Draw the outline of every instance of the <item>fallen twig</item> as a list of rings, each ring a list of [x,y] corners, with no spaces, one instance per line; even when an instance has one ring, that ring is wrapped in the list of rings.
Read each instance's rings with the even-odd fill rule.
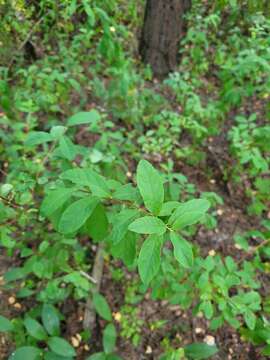
[[[86,278],[90,281],[95,284],[97,284],[97,281],[91,276],[85,272],[84,271],[80,271],[80,274]]]

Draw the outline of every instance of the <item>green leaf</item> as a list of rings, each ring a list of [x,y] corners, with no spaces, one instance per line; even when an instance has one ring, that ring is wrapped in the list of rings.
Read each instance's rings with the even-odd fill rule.
[[[67,124],[69,126],[73,126],[85,124],[89,124],[96,121],[100,120],[101,116],[100,115],[95,109],[92,110],[88,112],[80,112],[72,116],[68,119]]]
[[[29,335],[30,335],[36,339],[41,341],[47,339],[47,334],[43,327],[39,322],[34,319],[30,318],[32,317],[28,317],[24,320],[24,324]]]
[[[128,266],[132,265],[135,259],[136,255],[136,234],[129,231],[128,231],[124,237],[118,242],[112,246],[111,251],[112,255],[117,258],[119,258],[123,261],[126,266]]]
[[[193,254],[191,245],[183,238],[179,235],[173,232],[170,233],[170,238],[174,248],[174,255],[176,259],[183,267],[188,268],[192,267],[193,265]]]
[[[104,206],[103,205],[99,203],[96,207],[91,215],[86,222],[86,228],[87,232],[92,239],[96,241],[99,241],[104,240],[108,232],[108,227],[109,225],[107,217]]]
[[[65,357],[61,356],[49,351],[48,353],[47,351],[44,357],[44,360],[71,360],[74,358],[72,357]]]
[[[9,332],[13,330],[14,328],[14,327],[10,320],[5,317],[0,315],[0,332]]]
[[[88,359],[85,360],[107,360],[107,357],[105,353],[101,352],[97,353],[96,353],[86,358]]]
[[[189,358],[197,360],[209,359],[208,358],[214,355],[218,352],[218,349],[215,345],[213,346],[208,345],[204,343],[194,343],[184,347],[185,353],[185,355]]]
[[[4,279],[6,283],[18,280],[25,278],[26,274],[26,272],[24,268],[12,268],[4,274]]]
[[[61,153],[62,157],[70,161],[74,160],[74,159],[76,155],[76,150],[75,146],[71,140],[67,137],[66,136],[62,136],[60,139],[59,144],[59,149]]]
[[[69,273],[63,277],[63,281],[68,283],[72,283],[76,288],[80,288],[88,292],[90,290],[91,286],[88,279],[87,279],[81,275],[79,271],[74,271]]]
[[[183,228],[189,225],[193,225],[201,220],[209,208],[211,203],[205,199],[194,199],[184,203],[180,204],[175,210],[171,216],[168,222],[171,226],[173,230],[178,230]]]
[[[71,195],[74,191],[73,189],[65,188],[58,188],[56,189],[51,191],[47,194],[42,203],[40,209],[41,213],[48,217],[49,216],[51,215],[65,203],[71,196]]]
[[[113,244],[117,244],[118,243],[124,238],[128,231],[128,227],[129,225],[135,218],[138,214],[138,210],[127,209],[123,209],[120,213],[115,216],[113,220],[113,228],[110,237],[110,239]]]
[[[248,251],[249,249],[249,245],[248,240],[245,238],[246,237],[239,234],[237,234],[234,236],[234,240],[243,250]]]
[[[155,235],[150,235],[144,242],[140,251],[138,262],[138,268],[140,276],[143,282],[148,285],[158,272],[160,267],[161,259],[161,253],[162,237]]]
[[[119,356],[115,354],[109,354],[106,356],[106,360],[123,360],[122,357]]]
[[[159,174],[149,162],[145,160],[141,160],[137,168],[137,184],[145,205],[148,210],[154,214],[158,215],[161,209],[164,199],[164,191],[162,178]]]
[[[50,335],[53,336],[59,335],[60,331],[60,322],[58,313],[54,306],[49,304],[44,304],[42,308],[41,319],[42,317],[42,322],[45,328]]]
[[[159,214],[159,216],[167,216],[171,215],[172,211],[178,206],[179,206],[180,203],[177,201],[169,201],[165,203],[163,203],[161,210]]]
[[[103,347],[106,354],[112,353],[115,349],[116,339],[117,335],[115,327],[113,324],[108,324],[104,330],[103,335]]]
[[[109,306],[105,298],[105,297],[98,293],[94,293],[93,296],[93,303],[96,310],[99,315],[104,319],[108,321],[111,321],[112,319],[111,311]]]
[[[8,360],[40,360],[41,358],[42,351],[39,349],[35,347],[29,346],[26,346],[18,348],[15,352],[14,352],[11,354]]]
[[[52,135],[46,132],[38,131],[34,131],[29,133],[25,141],[25,145],[30,147],[33,146],[39,145],[44,143],[52,141],[53,139]]]
[[[224,322],[224,320],[222,316],[218,316],[220,317],[213,318],[210,323],[210,330],[216,330],[222,326]]]
[[[270,345],[268,345],[263,348],[261,353],[262,353],[263,355],[270,356]]]
[[[95,196],[101,197],[105,197],[105,198],[110,196],[110,191],[108,186],[104,178],[100,175],[94,171],[90,169],[83,169],[77,168],[79,169],[71,169],[66,171],[60,175],[61,179],[66,180],[68,180],[76,184],[81,186],[85,186],[89,188]]]
[[[151,216],[146,216],[141,218],[137,219],[130,224],[128,228],[131,231],[142,234],[159,234],[161,235],[166,232],[166,226],[163,221],[158,218]]]
[[[48,345],[49,347],[55,354],[66,357],[72,357],[76,356],[76,353],[74,349],[65,339],[58,337],[53,337],[48,340]]]
[[[50,131],[50,135],[52,136],[54,140],[58,140],[59,139],[64,135],[67,130],[67,127],[59,125],[57,126],[53,126]]]
[[[113,194],[113,198],[115,199],[122,200],[134,201],[134,202],[140,199],[139,194],[137,189],[135,188],[130,184],[126,184],[118,187]]]
[[[206,300],[208,301],[204,301],[200,306],[200,310],[204,312],[206,318],[209,320],[213,317],[214,311],[213,306],[210,300]]]
[[[254,330],[255,328],[256,322],[256,318],[255,314],[251,311],[250,310],[246,310],[244,314],[244,319],[247,325],[250,330]]]
[[[67,234],[74,233],[82,227],[86,221],[91,215],[97,205],[99,200],[96,197],[88,196],[76,201],[67,207],[67,208],[63,213],[60,219],[58,229],[60,233]]]
[[[89,156],[91,163],[95,164],[101,162],[104,158],[105,157],[103,153],[98,150],[94,148],[93,148],[90,153]]]

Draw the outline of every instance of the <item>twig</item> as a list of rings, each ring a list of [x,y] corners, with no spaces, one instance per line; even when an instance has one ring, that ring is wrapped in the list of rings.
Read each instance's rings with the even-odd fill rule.
[[[1,200],[7,204],[8,205],[14,208],[24,210],[25,208],[24,206],[16,204],[16,203],[11,200],[8,199],[0,195],[0,200]]]
[[[258,250],[262,247],[269,243],[270,241],[270,239],[267,239],[265,240],[258,245],[254,247],[248,252],[244,254],[244,256],[236,263],[239,265],[248,257],[252,255]]]
[[[13,219],[9,220],[4,223],[0,223],[0,227],[4,226],[6,226],[4,227],[9,226],[14,224],[18,221],[16,217],[15,219]]]
[[[86,305],[84,316],[83,325],[84,329],[87,330],[93,331],[96,321],[96,312],[93,304],[92,299],[93,294],[99,292],[100,289],[104,263],[104,252],[103,245],[99,244],[97,252],[95,258],[93,270],[92,275],[93,280],[96,282],[91,291],[87,300]]]
[[[10,69],[13,64],[15,55],[20,51],[21,51],[26,44],[29,40],[34,32],[36,28],[44,19],[47,14],[46,12],[40,19],[37,20],[37,21],[33,26],[29,32],[28,33],[26,37],[22,42],[19,47],[15,52],[12,57],[8,65],[8,69]]]
[[[80,271],[80,274],[86,278],[90,281],[95,284],[97,284],[97,281],[91,276],[85,272],[84,271]]]
[[[0,169],[0,171],[3,175],[7,177],[8,175],[4,170]]]

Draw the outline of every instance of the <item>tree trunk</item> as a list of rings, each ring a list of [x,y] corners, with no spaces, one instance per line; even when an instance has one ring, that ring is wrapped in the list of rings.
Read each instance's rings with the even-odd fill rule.
[[[147,0],[145,12],[144,23],[140,45],[140,53],[144,62],[152,67],[154,75],[159,77],[163,77],[176,68],[178,60],[179,43],[183,35],[185,26],[184,15],[190,8],[191,4],[191,0]]]

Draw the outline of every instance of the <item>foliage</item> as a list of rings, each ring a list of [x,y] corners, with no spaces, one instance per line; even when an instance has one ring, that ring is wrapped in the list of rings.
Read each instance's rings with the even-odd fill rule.
[[[2,250],[14,263],[4,276],[6,290],[13,292],[20,301],[32,304],[25,311],[11,319],[0,315],[0,331],[9,333],[16,347],[8,359],[76,359],[76,349],[63,330],[68,324],[62,306],[70,300],[78,304],[85,303],[91,293],[94,310],[102,320],[102,347],[87,359],[121,359],[116,353],[118,337],[130,340],[135,348],[139,346],[145,324],[137,307],[148,294],[152,301],[165,301],[184,310],[191,309],[194,317],[203,315],[213,332],[223,326],[230,326],[238,330],[242,337],[259,347],[262,355],[269,355],[269,300],[265,290],[265,276],[269,271],[269,214],[269,176],[270,130],[269,125],[270,61],[268,3],[261,1],[216,1],[209,5],[196,0],[188,17],[189,24],[187,33],[181,44],[181,63],[178,70],[162,82],[156,82],[149,68],[138,64],[136,50],[136,32],[141,26],[144,1],[50,1],[22,1],[0,2],[0,14],[6,14],[1,21],[0,114],[1,157],[0,218],[0,242]],[[247,209],[260,226],[234,237],[237,253],[224,254],[202,248],[197,239],[202,229],[215,231],[218,221],[216,207],[223,204],[222,197],[211,191],[202,191],[190,182],[181,172],[190,167],[193,172],[200,171],[209,181],[215,171],[209,166],[209,147],[216,138],[226,145],[230,160],[217,157],[217,167],[225,184],[243,188],[249,202]],[[93,291],[94,285],[87,274],[92,270],[95,250],[100,244],[105,248],[105,261],[117,267],[111,272],[115,282],[121,284],[125,297],[117,320],[104,294]],[[217,347],[201,343],[175,346],[169,343],[160,359],[201,359],[210,357],[218,351]],[[82,331],[80,336],[92,342],[91,334],[87,336]],[[134,279],[126,283],[126,271]]]

